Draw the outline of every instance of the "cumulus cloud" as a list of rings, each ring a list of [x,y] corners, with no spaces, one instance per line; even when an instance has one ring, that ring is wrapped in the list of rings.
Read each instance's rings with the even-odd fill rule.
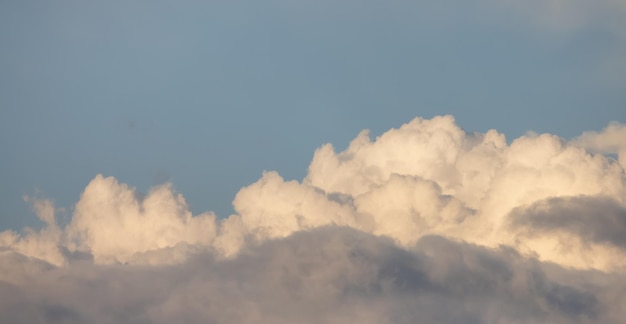
[[[585,132],[580,136],[573,140],[573,144],[586,148],[597,153],[604,153],[617,154],[620,164],[626,169],[626,125],[616,122],[612,122],[605,129],[600,132],[590,131]]]
[[[168,263],[183,259],[186,250],[209,245],[215,237],[215,214],[209,213],[193,216],[190,211],[182,195],[174,192],[170,183],[153,188],[147,195],[143,196],[130,186],[120,183],[114,178],[97,175],[86,187],[74,209],[72,220],[65,228],[60,228],[55,219],[55,208],[50,200],[31,200],[36,215],[48,226],[38,232],[26,228],[24,235],[11,231],[0,232],[0,243],[3,248],[41,259],[56,265],[62,265],[77,258],[92,257],[96,263],[126,263],[132,260],[145,262]]]
[[[178,244],[208,245],[215,236],[215,215],[205,214],[192,217],[183,197],[172,190],[171,185],[167,184],[155,188],[144,197],[140,197],[135,190],[111,177],[106,178],[99,174],[85,189],[75,208],[74,216],[66,231],[68,247],[72,250],[92,252],[96,262],[109,262],[113,261],[126,262],[135,254],[174,246]]]
[[[155,188],[145,195],[111,177],[97,176],[87,185],[66,226],[56,224],[54,206],[47,200],[29,200],[40,219],[48,225],[40,231],[0,232],[0,309],[10,323],[108,323],[112,322],[307,323],[403,323],[416,322],[507,323],[545,322],[556,323],[619,323],[626,305],[624,279],[626,264],[626,174],[623,166],[609,154],[626,145],[619,124],[612,124],[601,133],[585,133],[571,142],[550,134],[528,134],[508,142],[500,132],[468,133],[458,126],[451,115],[426,119],[418,118],[372,139],[367,131],[361,132],[344,151],[338,152],[328,143],[316,151],[303,181],[286,181],[276,172],[265,172],[258,181],[240,190],[233,202],[236,213],[218,220],[212,212],[193,216],[182,197],[169,183]]]
[[[11,231],[6,231],[0,232],[0,248],[11,250],[36,258],[42,259],[55,264],[60,264],[64,262],[63,256],[57,245],[60,243],[63,233],[57,224],[55,215],[56,211],[52,201],[45,199],[40,200],[26,197],[25,201],[31,203],[34,211],[38,218],[47,225],[39,231],[35,231],[27,227],[22,234]]]

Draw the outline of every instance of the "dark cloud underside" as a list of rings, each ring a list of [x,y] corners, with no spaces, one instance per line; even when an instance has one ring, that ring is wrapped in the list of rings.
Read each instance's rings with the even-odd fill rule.
[[[512,216],[514,226],[524,226],[538,232],[548,233],[562,231],[574,234],[585,241],[611,245],[621,249],[626,249],[626,208],[615,200],[607,197],[579,196],[581,197],[556,197],[537,202],[528,207],[515,210]]]
[[[488,249],[433,236],[423,237],[412,250],[399,249],[391,240],[347,228],[327,227],[311,231],[296,233],[288,238],[272,241],[247,249],[236,259],[217,262],[211,254],[202,253],[179,265],[159,268],[84,264],[76,268],[44,267],[31,270],[32,279],[19,283],[20,288],[8,283],[1,284],[0,293],[3,323],[187,323],[412,323],[416,321],[446,323],[490,323],[511,322],[590,323],[609,319],[602,312],[602,296],[585,287],[584,277],[578,286],[559,283],[558,278],[546,275],[540,263],[526,259],[509,249]],[[2,262],[12,261],[10,266],[3,267],[5,272],[22,272],[31,265],[29,260],[4,253]]]

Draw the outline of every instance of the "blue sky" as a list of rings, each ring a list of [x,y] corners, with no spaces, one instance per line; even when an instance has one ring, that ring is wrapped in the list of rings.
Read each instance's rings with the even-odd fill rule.
[[[22,196],[48,197],[70,212],[86,184],[97,174],[111,175],[145,192],[152,186],[170,180],[196,213],[212,210],[222,217],[231,213],[231,202],[238,189],[257,180],[264,170],[276,170],[287,179],[302,179],[315,149],[328,141],[341,149],[363,128],[371,129],[374,135],[418,117],[452,114],[466,131],[484,131],[494,127],[513,139],[529,130],[554,133],[569,139],[585,130],[599,130],[611,121],[626,122],[626,29],[619,19],[624,6],[602,7],[609,2],[599,2],[595,11],[585,9],[581,0],[550,11],[530,5],[506,6],[494,1],[320,1],[106,1],[88,3],[80,1],[4,1],[0,3],[0,210],[0,229],[39,225]]]

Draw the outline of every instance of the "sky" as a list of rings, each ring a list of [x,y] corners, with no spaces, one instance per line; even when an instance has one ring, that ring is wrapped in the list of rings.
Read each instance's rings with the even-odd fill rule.
[[[626,105],[626,4],[619,1],[546,0],[406,1],[114,1],[0,1],[0,312],[12,323],[169,323],[173,322],[258,323],[411,323],[418,319],[428,322],[457,323],[547,322],[554,323],[619,323],[626,313]]]
[[[259,178],[263,170],[277,170],[290,179],[303,179],[314,149],[327,142],[343,148],[363,128],[378,134],[416,118],[452,114],[467,131],[485,131],[495,127],[512,139],[530,130],[553,133],[569,139],[586,130],[600,130],[611,121],[626,121],[626,86],[625,47],[622,17],[624,5],[607,1],[590,11],[582,0],[566,6],[557,1],[538,1],[533,5],[512,0],[509,5],[493,1],[460,2],[294,1],[206,1],[174,3],[166,1],[114,1],[83,3],[77,1],[33,2],[4,1],[0,6],[0,45],[0,145],[4,158],[0,168],[2,183],[0,227],[16,229],[37,225],[23,195],[52,197],[59,206],[70,210],[86,184],[98,173],[117,177],[146,192],[150,187],[170,180],[184,194],[194,212],[214,211],[223,218],[233,212],[230,203],[239,189]]]

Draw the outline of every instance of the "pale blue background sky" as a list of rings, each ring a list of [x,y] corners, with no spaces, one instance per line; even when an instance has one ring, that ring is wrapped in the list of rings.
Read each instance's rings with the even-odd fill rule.
[[[255,181],[264,170],[276,170],[288,179],[302,179],[315,149],[327,141],[342,149],[361,129],[370,128],[375,135],[419,116],[427,117],[451,113],[467,131],[501,130],[510,139],[532,130],[572,137],[584,130],[601,129],[611,120],[626,122],[626,86],[625,37],[618,20],[623,18],[610,9],[570,22],[568,12],[539,20],[541,9],[515,10],[494,5],[499,1],[274,1],[2,1],[0,8],[0,230],[39,224],[21,196],[49,197],[70,211],[86,184],[97,174],[111,175],[146,192],[151,186],[170,180],[185,197],[195,213],[214,209],[222,218],[231,212],[231,202],[238,189]]]

